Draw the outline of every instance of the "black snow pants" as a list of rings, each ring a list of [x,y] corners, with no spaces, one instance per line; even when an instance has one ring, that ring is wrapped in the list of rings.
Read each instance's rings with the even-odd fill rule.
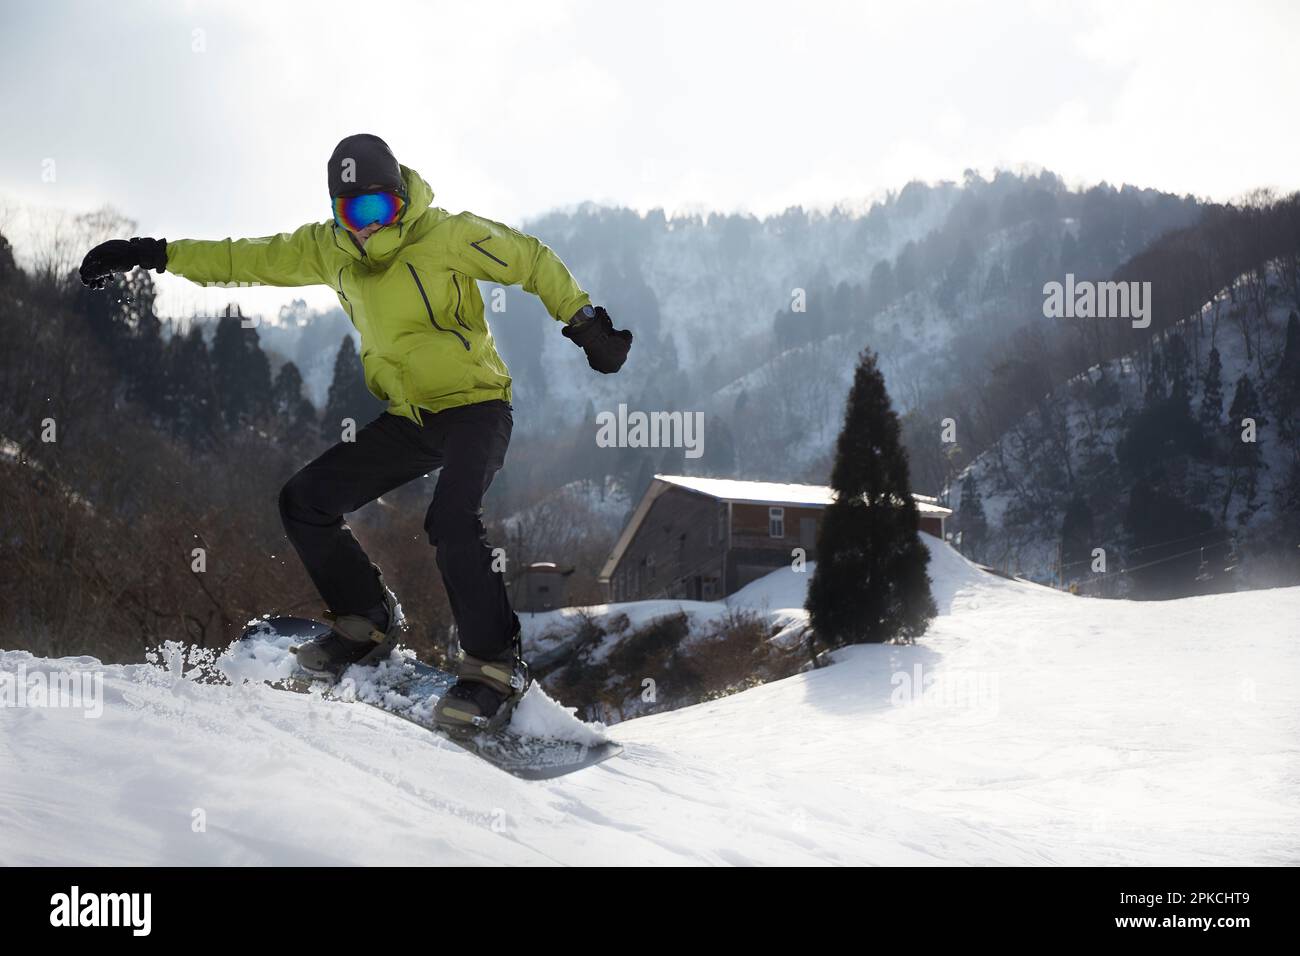
[[[513,425],[511,405],[500,399],[435,412],[422,412],[423,425],[386,412],[360,430],[352,442],[339,442],[301,470],[284,485],[278,500],[284,528],[327,606],[337,614],[364,614],[383,601],[383,592],[370,560],[342,518],[402,484],[441,468],[424,526],[432,543],[463,649],[477,658],[494,658],[509,645],[516,626],[502,574],[493,569],[493,556],[481,518],[482,498],[505,459]]]

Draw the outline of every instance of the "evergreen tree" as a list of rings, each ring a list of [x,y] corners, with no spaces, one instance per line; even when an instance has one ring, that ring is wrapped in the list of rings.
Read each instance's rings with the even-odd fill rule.
[[[211,355],[221,416],[226,428],[232,430],[263,420],[270,411],[271,378],[269,361],[260,346],[260,338],[255,328],[244,328],[242,314],[237,307],[229,307],[218,323],[212,346]]]
[[[1144,399],[1147,408],[1158,406],[1163,403],[1166,397],[1165,366],[1164,353],[1158,345],[1153,345],[1150,351],[1148,367],[1148,378]]]
[[[703,453],[696,466],[697,473],[721,477],[731,477],[735,475],[736,463],[736,456],[734,439],[725,419],[717,415],[707,417],[707,426],[703,440]]]
[[[982,299],[986,302],[997,298],[1005,293],[1007,288],[1007,281],[1004,268],[1000,262],[994,262],[987,275],[982,293]]]
[[[1231,450],[1229,456],[1229,480],[1223,513],[1226,518],[1228,507],[1235,490],[1239,487],[1245,492],[1248,506],[1254,503],[1258,485],[1258,475],[1263,463],[1259,442],[1259,430],[1266,423],[1260,413],[1261,405],[1253,384],[1248,375],[1243,374],[1237,382],[1229,412],[1228,437]],[[1254,419],[1255,441],[1246,441],[1243,436],[1246,430],[1245,419]]]
[[[1280,422],[1285,438],[1294,439],[1298,430],[1297,418],[1300,413],[1300,317],[1294,310],[1289,313],[1286,330],[1284,348],[1275,375],[1275,389]]]
[[[945,311],[952,312],[966,289],[971,275],[974,271],[977,261],[973,248],[967,236],[962,236],[952,257],[945,270],[943,279],[936,291],[936,300]]]
[[[909,240],[904,246],[894,261],[893,277],[894,281],[894,288],[896,295],[903,296],[916,289],[920,280],[920,251],[915,241]]]
[[[1221,429],[1223,399],[1221,361],[1217,348],[1211,348],[1202,378],[1202,394],[1199,410],[1198,419],[1206,435],[1216,435]]]
[[[818,536],[816,569],[809,587],[806,606],[815,632],[830,644],[882,642],[891,639],[910,640],[923,633],[936,612],[926,571],[930,555],[918,532],[919,518],[911,493],[907,457],[901,442],[901,430],[874,353],[868,350],[861,354],[848,400],[831,479],[837,498],[823,513]]]
[[[193,448],[206,448],[214,444],[220,431],[220,418],[213,371],[208,350],[200,327],[194,324],[185,335],[175,335],[168,344],[167,355],[166,403],[168,407],[173,434],[189,443]]]
[[[12,245],[5,236],[0,235],[0,283],[8,283],[21,275],[12,252]]]
[[[1170,388],[1170,396],[1184,412],[1189,412],[1189,381],[1191,357],[1184,336],[1178,332],[1170,336],[1167,344],[1165,356],[1165,368]]]
[[[623,258],[623,267],[617,282],[601,286],[611,291],[605,305],[613,314],[636,315],[639,328],[644,325],[644,341],[656,344],[661,334],[661,310],[657,296],[642,274],[639,255],[626,254]]]
[[[316,411],[313,405],[303,394],[303,379],[295,363],[286,361],[279,370],[272,387],[271,400],[272,412],[280,424],[282,432],[294,439],[302,437],[315,428]]]
[[[344,418],[351,418],[359,429],[383,411],[384,405],[370,393],[365,383],[364,369],[352,338],[349,334],[343,338],[337,354],[325,412],[321,421],[322,436],[331,441],[339,441]]]
[[[166,418],[171,411],[166,401],[166,379],[167,373],[164,344],[161,336],[162,326],[151,306],[140,314],[136,330],[127,359],[128,398],[139,403],[155,415]]]
[[[1300,578],[1300,449],[1293,449],[1291,460],[1284,479],[1280,482],[1276,492],[1275,519],[1271,522],[1273,536],[1280,545],[1275,551],[1280,573],[1286,576],[1281,579],[1289,584]]]
[[[1093,514],[1087,501],[1082,495],[1075,495],[1067,507],[1063,520],[1061,535],[1061,547],[1062,581],[1067,582],[1074,578],[1086,577],[1089,571],[1094,543]]]
[[[873,316],[884,310],[895,296],[895,289],[893,271],[890,261],[886,259],[881,259],[874,266],[870,275],[868,288],[866,309],[869,316]]]
[[[982,560],[983,549],[987,536],[987,522],[977,481],[973,471],[968,470],[961,480],[960,508],[958,524],[961,535],[962,552],[975,560]]]

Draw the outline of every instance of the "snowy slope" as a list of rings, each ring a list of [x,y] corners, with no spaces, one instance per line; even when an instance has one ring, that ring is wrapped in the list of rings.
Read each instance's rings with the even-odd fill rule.
[[[1056,389],[993,446],[983,452],[961,473],[975,476],[989,529],[980,558],[1042,581],[1054,575],[1064,511],[1073,493],[1086,495],[1094,508],[1098,541],[1113,553],[1124,553],[1123,509],[1132,475],[1117,469],[1078,480],[1072,488],[1061,484],[1061,456],[1056,444],[1042,441],[1044,408],[1052,411],[1066,436],[1060,443],[1067,448],[1075,472],[1092,460],[1115,461],[1125,430],[1124,416],[1142,409],[1144,382],[1138,371],[1139,359],[1134,353],[1108,365],[1106,372],[1116,389],[1115,400],[1098,409],[1087,387],[1103,377],[1098,365]],[[1203,364],[1214,347],[1220,352],[1223,397],[1219,419],[1225,424],[1238,379],[1247,374],[1264,396],[1284,345],[1287,317],[1295,305],[1274,265],[1266,314],[1257,332],[1261,340],[1249,351],[1240,332],[1240,318],[1252,308],[1242,275],[1231,289],[1222,290],[1195,314],[1176,326]],[[1277,498],[1288,475],[1292,449],[1280,433],[1271,402],[1264,401],[1258,435],[1262,464],[1255,507],[1243,514],[1243,494],[1238,492],[1224,528],[1241,534],[1243,543],[1274,520]],[[1225,464],[1192,459],[1173,463],[1187,472],[1184,483],[1190,503],[1218,517],[1227,471]],[[1026,488],[1034,489],[1038,499],[1031,524],[1022,514],[1007,517],[1013,504],[1024,501]],[[1195,368],[1190,405],[1196,415],[1203,396],[1202,369]],[[960,517],[962,491],[960,478],[951,488],[948,503]],[[1112,482],[1124,492],[1099,496],[1094,489]],[[1249,555],[1240,574],[1248,585],[1254,569]],[[1157,341],[1166,345],[1170,333],[1163,333]],[[1110,503],[1110,514],[1101,512],[1104,503]]]
[[[503,775],[413,726],[369,709],[265,689],[194,684],[148,666],[101,667],[91,659],[41,661],[16,652],[0,654],[0,671],[103,671],[104,713],[98,720],[52,708],[0,708],[0,863],[371,863],[476,864],[531,863],[1207,864],[1300,862],[1300,823],[1293,798],[1300,780],[1297,752],[1300,589],[1235,593],[1156,604],[1091,600],[982,574],[944,545],[931,542],[939,617],[921,645],[849,648],[837,665],[705,704],[617,725],[611,734],[626,745],[625,756],[556,782],[528,783]],[[919,675],[928,692],[909,696],[907,683]],[[206,832],[192,830],[195,809],[206,811]]]

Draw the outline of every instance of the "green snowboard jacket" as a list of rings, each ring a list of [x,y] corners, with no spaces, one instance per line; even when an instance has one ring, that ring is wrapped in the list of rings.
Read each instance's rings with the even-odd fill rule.
[[[477,280],[516,286],[538,296],[554,319],[566,322],[591,301],[558,256],[542,242],[504,225],[464,212],[455,215],[432,205],[433,191],[417,171],[401,166],[409,200],[401,220],[372,234],[362,250],[348,232],[331,221],[308,224],[292,232],[262,238],[209,241],[183,239],[167,242],[167,270],[198,283],[250,283],[277,286],[330,285],[359,332],[367,388],[388,405],[388,411],[419,423],[421,409],[433,412],[494,399],[511,399],[511,379],[489,329]]]

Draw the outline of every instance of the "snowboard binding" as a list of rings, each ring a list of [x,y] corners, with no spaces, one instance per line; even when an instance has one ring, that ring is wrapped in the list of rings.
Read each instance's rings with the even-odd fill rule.
[[[404,624],[403,614],[394,594],[384,585],[381,573],[378,579],[384,596],[383,602],[364,614],[338,614],[327,609],[321,617],[331,626],[328,631],[301,645],[291,647],[301,669],[314,678],[337,681],[351,665],[366,666],[384,661],[396,646],[398,634]]]
[[[495,734],[507,727],[515,709],[531,681],[528,665],[522,658],[521,634],[517,628],[505,653],[499,658],[488,660],[478,658],[457,649],[460,659],[456,668],[457,681],[437,702],[433,716],[435,724],[449,734],[464,736],[479,733]]]

